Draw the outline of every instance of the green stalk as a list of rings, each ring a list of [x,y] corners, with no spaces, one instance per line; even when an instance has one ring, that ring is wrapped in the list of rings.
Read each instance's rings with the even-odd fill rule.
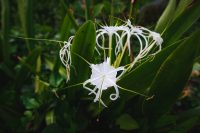
[[[129,13],[129,19],[131,19],[133,10],[133,6],[134,0],[131,0],[130,8]]]
[[[111,11],[110,17],[111,15],[110,20],[110,25],[113,25],[113,20],[114,10],[114,6],[113,8],[114,4],[114,0],[112,0],[111,3],[111,9],[110,13]]]
[[[123,47],[122,54],[121,53],[120,58],[118,64],[115,66],[118,67],[121,63],[122,59],[126,50],[126,48],[128,44],[126,43],[127,44]]]
[[[39,75],[36,75],[35,78],[35,93],[39,93],[40,91],[40,79]],[[36,63],[36,73],[40,73],[41,69],[41,56],[38,56]]]
[[[88,0],[84,0],[85,8],[85,17],[86,21],[90,19],[91,19],[90,16],[90,1]]]
[[[109,35],[109,52],[110,62],[112,65],[112,37],[113,36]]]
[[[124,55],[127,47],[128,45],[127,41],[124,46],[121,54],[119,54],[119,59],[116,59],[116,64],[114,65],[116,68],[119,67],[119,66],[121,63]]]
[[[2,57],[1,61],[2,59],[5,63],[9,63],[9,47],[8,43],[9,37],[8,38],[9,32],[9,18],[10,14],[9,11],[9,0],[1,0],[2,6],[2,37],[1,35],[2,39],[2,43],[0,44],[1,54],[1,59]]]
[[[32,13],[33,9],[32,11],[33,1],[31,0],[19,0],[17,1],[18,3],[18,9],[19,13],[22,26],[23,32],[24,30],[25,37],[33,37],[33,11]],[[31,52],[32,42],[31,40],[26,40],[26,45],[29,52]]]

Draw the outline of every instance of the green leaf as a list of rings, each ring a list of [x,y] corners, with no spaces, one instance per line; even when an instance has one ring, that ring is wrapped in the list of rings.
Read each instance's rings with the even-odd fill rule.
[[[179,122],[181,123],[176,124],[175,128],[174,129],[170,129],[172,130],[167,133],[188,133],[189,130],[197,124],[198,124],[198,122],[199,118],[197,117],[193,117],[191,118],[190,118],[186,120]]]
[[[40,88],[40,79],[39,75],[36,75],[35,78],[35,91],[36,93],[39,92]],[[39,73],[40,73],[41,69],[41,56],[38,56],[38,58],[36,64],[36,72]]]
[[[176,7],[176,0],[170,0],[168,3],[168,4],[162,15],[159,19],[155,28],[155,31],[159,32],[160,33],[161,33],[165,30],[172,20],[173,19],[173,15],[175,11]]]
[[[34,6],[33,2],[35,1],[31,0],[27,0],[29,1],[23,0],[19,0],[17,1],[19,16],[20,16],[20,20],[22,25],[22,29],[24,33],[24,36],[27,37],[33,37],[34,32],[32,31],[34,31],[33,24],[33,4]],[[26,41],[27,47],[27,48],[29,51],[30,52],[33,46],[32,45],[32,41],[27,39]]]
[[[120,129],[125,130],[132,130],[140,128],[139,127],[138,123],[128,114],[124,114],[122,115],[116,120],[116,124],[120,126]]]
[[[177,99],[178,98],[180,94],[190,75],[193,65],[196,54],[197,48],[199,47],[200,43],[199,37],[200,35],[200,30],[196,32],[189,38],[185,41],[170,54],[165,61],[161,66],[158,72],[151,85],[149,93],[150,96],[154,95],[154,97],[150,100],[144,102],[144,110],[146,114],[150,117],[156,118],[161,115],[167,112]]]
[[[55,118],[54,111],[51,111],[47,112],[45,119],[46,120],[46,124],[49,125],[54,123],[55,122]]]
[[[178,42],[174,44],[169,46],[164,49],[154,57],[148,60],[140,65],[135,69],[123,77],[118,81],[118,85],[122,87],[127,89],[136,91],[141,93],[145,93],[148,88],[150,85],[153,79],[161,65],[168,56],[180,43],[181,42]],[[131,97],[134,95],[132,94],[129,96]],[[128,98],[126,94],[125,96],[127,98]]]
[[[102,10],[104,6],[104,4],[96,4],[94,7],[94,12],[93,13],[94,17],[98,16],[102,11]]]
[[[27,110],[27,111],[24,112],[25,117],[29,120],[31,121],[33,118],[33,113],[32,112]]]
[[[22,65],[20,69],[17,73],[15,78],[14,87],[15,89],[19,89],[24,83],[26,79],[30,73],[31,72],[36,72],[36,66],[38,57],[41,53],[41,48],[37,48],[33,50],[32,50],[31,54],[22,62]]]
[[[194,1],[192,0],[182,0],[180,1],[179,2],[179,3],[173,18],[174,20],[184,12],[185,9],[186,11],[186,8]]]
[[[49,82],[51,86],[58,87],[64,79],[63,78],[59,73],[58,70],[54,70],[54,72],[53,70],[49,78]]]
[[[67,12],[69,17],[76,31],[77,29],[78,31],[79,26],[73,14],[71,9],[69,8],[68,7]]]
[[[39,107],[40,105],[36,100],[36,99],[23,96],[22,95],[22,99],[24,106],[25,104],[26,109],[35,109]]]
[[[92,59],[95,47],[96,30],[95,29],[94,23],[91,21],[87,21],[86,23],[82,25],[75,35],[71,48],[72,62],[71,75],[71,82],[74,83],[79,83],[84,81],[88,77],[89,65],[81,58],[83,58],[88,61],[91,62],[91,58]]]
[[[68,40],[67,39],[70,35],[70,31],[72,28],[72,22],[71,22],[69,17],[67,13],[65,17],[66,18],[64,18],[60,33],[60,40],[64,41]]]
[[[178,17],[177,17],[166,31],[163,36],[163,38],[165,42],[164,46],[170,45],[172,43],[176,41],[191,27],[193,23],[199,19],[200,15],[200,1],[195,1],[190,5],[191,6],[186,9],[188,10],[186,10]]]
[[[173,115],[169,115],[167,114],[159,118],[155,125],[156,128],[160,128],[165,127],[171,125],[175,125],[176,123],[177,117]]]
[[[193,117],[200,116],[200,106],[199,106],[197,107],[196,107],[192,109],[190,109],[188,110],[178,114],[178,121],[182,121]]]
[[[46,58],[45,61],[46,67],[52,71],[53,71],[54,63],[54,62]],[[59,67],[59,70],[58,71],[61,76],[66,79],[66,71],[64,67]]]
[[[70,36],[70,32],[72,29],[73,28],[77,29],[78,26],[77,26],[76,22],[72,13],[68,8],[67,11],[67,12],[63,21],[60,33],[60,40],[65,41],[66,41],[69,36]]]
[[[1,11],[2,15],[1,20],[1,32],[2,30],[1,34],[2,33],[0,37],[1,37],[0,40],[1,40],[0,47],[0,60],[3,60],[6,64],[10,64],[9,54],[10,50],[8,40],[9,42],[10,23],[9,25],[10,12],[9,3],[10,3],[9,0],[2,0],[1,3],[2,3],[1,7],[2,7]]]

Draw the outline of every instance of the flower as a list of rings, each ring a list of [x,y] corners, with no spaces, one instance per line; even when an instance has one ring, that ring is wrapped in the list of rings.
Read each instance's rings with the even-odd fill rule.
[[[115,49],[115,56],[116,56],[121,52],[122,52],[124,48],[128,47],[129,55],[130,57],[131,49],[131,37],[134,36],[136,37],[138,41],[140,46],[140,50],[138,55],[138,59],[140,59],[146,56],[154,47],[155,46],[150,44],[157,44],[155,45],[159,46],[159,50],[154,52],[157,53],[161,50],[161,44],[163,43],[163,39],[161,38],[160,34],[149,30],[149,29],[146,28],[141,26],[134,26],[132,25],[130,20],[128,20],[125,25],[115,26],[101,26],[101,28],[95,32],[97,33],[96,39],[96,43],[98,47],[105,50],[108,49]],[[111,42],[112,44],[112,40],[114,36],[116,41],[116,44],[114,48],[110,47],[111,45],[109,44],[109,48],[105,46],[105,38],[108,37],[109,41],[109,43]],[[123,40],[125,40],[125,43],[123,43]],[[100,39],[102,39],[100,44]],[[153,42],[150,41],[153,39]],[[96,50],[98,51],[97,47]]]
[[[112,41],[114,35],[115,37],[116,44],[115,51],[116,56],[117,54],[119,51],[119,50],[123,48],[122,39],[119,33],[119,31],[121,31],[127,33],[128,33],[129,29],[128,27],[122,25],[120,26],[101,26],[101,29],[97,30],[96,32],[97,34],[96,39],[96,43],[99,48],[104,49],[112,49],[109,47],[105,47],[105,39],[107,35],[109,39],[109,42]],[[102,41],[100,44],[99,40],[101,37]]]
[[[115,93],[110,94],[110,100],[116,100],[119,96],[119,88],[124,90],[145,96],[145,95],[124,88],[117,85],[117,82],[121,76],[125,73],[130,71],[137,62],[147,58],[151,55],[154,55],[161,51],[163,40],[160,34],[141,26],[133,26],[129,19],[125,24],[117,26],[101,26],[96,32],[96,45],[95,49],[100,56],[101,54],[98,50],[103,50],[104,57],[105,61],[101,63],[97,64],[92,64],[88,62],[85,59],[78,55],[82,59],[86,61],[90,66],[91,70],[91,74],[89,79],[82,83],[84,88],[89,91],[89,95],[93,94],[95,95],[94,102],[98,101],[106,107],[106,106],[101,98],[103,91],[113,87],[115,89]],[[70,74],[71,56],[70,48],[73,37],[72,35],[67,42],[64,42],[65,45],[61,48],[60,52],[60,56],[61,62],[65,65],[66,69]],[[126,56],[130,56],[132,52],[131,50],[132,40],[131,40],[133,36],[139,44],[139,51],[136,55],[133,61],[130,58],[130,62],[125,61],[125,67],[120,65],[123,59],[124,55],[126,55],[125,51],[128,50],[129,54]],[[67,82],[69,79],[69,75],[68,73]],[[112,56],[114,52],[115,56]],[[115,39],[114,44],[112,43]]]
[[[131,33],[127,33],[132,35],[130,36],[134,36],[138,39],[140,46],[140,50],[139,52],[132,63],[131,64],[129,68],[130,68],[129,70],[140,60],[146,57],[148,57],[148,55],[154,55],[161,51],[161,45],[163,42],[163,40],[160,35],[161,34],[151,31],[148,29],[144,27],[138,26],[133,26],[130,21],[129,19],[127,22],[127,26],[131,28],[130,29]],[[127,42],[129,53],[130,56],[131,47],[129,46],[130,44],[130,40],[128,44]],[[157,50],[153,50],[157,45],[160,48]],[[154,53],[150,54],[151,50],[152,52]],[[153,38],[153,42],[152,40]]]
[[[65,40],[64,44],[65,45],[61,48],[59,53],[60,59],[64,66],[65,66],[68,73],[66,82],[68,82],[70,79],[70,72],[71,58],[71,51],[70,50],[71,42],[74,36],[72,36],[68,39],[67,43]]]
[[[113,87],[115,88],[115,94],[111,94],[110,97],[111,100],[116,100],[119,96],[119,92],[118,87],[116,83],[118,79],[122,76],[125,69],[122,67],[114,68],[114,67],[110,65],[110,58],[106,58],[108,59],[102,63],[98,64],[91,64],[90,66],[92,70],[92,73],[90,79],[86,80],[83,84],[83,87],[88,90],[90,91],[89,95],[91,94],[95,94],[96,96],[94,100],[94,102],[98,101],[104,105],[106,108],[106,106],[102,100],[101,99],[102,92],[103,90],[107,90],[108,88]],[[95,86],[94,89],[92,89],[86,86],[89,83],[94,86]],[[122,71],[120,75],[118,77],[117,75],[119,71]]]

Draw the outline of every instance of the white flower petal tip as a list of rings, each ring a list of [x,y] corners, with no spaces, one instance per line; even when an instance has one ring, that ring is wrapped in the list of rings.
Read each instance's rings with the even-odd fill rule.
[[[86,80],[83,84],[83,87],[88,90],[90,91],[89,95],[91,94],[95,94],[96,98],[95,96],[94,102],[99,101],[102,105],[106,106],[101,99],[102,92],[105,90],[106,90],[111,87],[114,87],[115,91],[115,93],[110,95],[110,99],[112,100],[116,100],[119,96],[119,92],[118,87],[116,84],[117,80],[122,76],[124,69],[125,71],[124,67],[122,67],[114,68],[114,67],[110,65],[110,58],[106,58],[108,59],[102,63],[98,64],[91,64],[92,73],[90,79]],[[92,89],[86,86],[89,83],[95,87]],[[121,73],[118,77],[117,75],[120,70],[121,72]]]
[[[153,39],[156,43],[157,45],[161,45],[163,42],[163,40],[159,33],[153,32],[150,33],[150,34],[153,38]]]

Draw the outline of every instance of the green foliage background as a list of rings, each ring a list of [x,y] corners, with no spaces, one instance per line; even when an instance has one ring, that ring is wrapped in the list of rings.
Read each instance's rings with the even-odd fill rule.
[[[0,132],[34,132],[51,133],[58,132],[62,133],[89,132],[94,133],[109,132],[122,133],[126,132],[145,133],[175,133],[200,132],[200,90],[199,92],[200,84],[199,75],[195,77],[190,72],[200,72],[200,24],[199,20],[200,16],[200,1],[196,0],[137,0],[133,1],[129,0],[125,1],[121,0],[70,0],[48,1],[18,0],[14,1],[8,0],[1,0],[1,5],[0,72]],[[89,69],[88,64],[81,60],[76,55],[72,54],[72,64],[76,72],[72,71],[70,83],[65,84],[67,74],[65,69],[62,65],[59,56],[60,44],[56,42],[45,40],[50,39],[66,41],[70,35],[75,35],[72,47],[72,52],[77,53],[89,61],[94,62],[98,59],[94,53],[96,33],[96,28],[100,25],[112,25],[121,23],[129,18],[136,25],[142,25],[162,34],[164,41],[162,51],[155,56],[139,64],[121,79],[118,84],[123,87],[138,92],[155,96],[151,99],[146,101],[143,97],[129,93],[120,90],[120,98],[114,102],[107,101],[109,108],[99,108],[97,104],[92,102],[92,97],[87,95],[87,91],[82,86],[70,87],[72,85],[85,81],[89,76]],[[182,93],[186,85],[190,87],[191,94],[185,98]],[[24,38],[37,38],[42,40],[26,39]],[[80,73],[78,77],[76,73]]]

